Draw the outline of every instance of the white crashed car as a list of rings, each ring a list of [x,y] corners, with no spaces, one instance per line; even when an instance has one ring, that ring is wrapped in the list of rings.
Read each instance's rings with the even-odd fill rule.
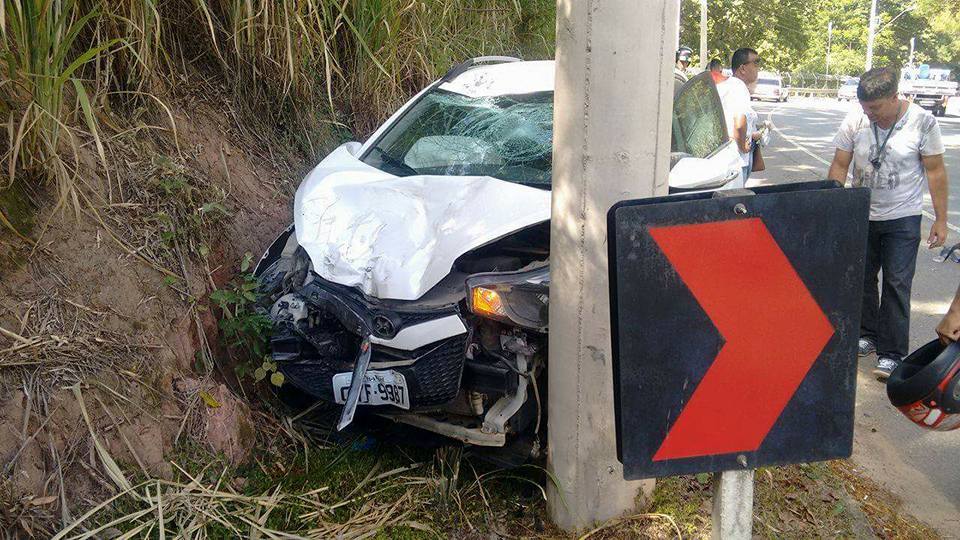
[[[270,354],[289,385],[315,398],[343,405],[340,428],[350,423],[358,405],[364,410],[476,445],[501,446],[513,441],[535,442],[543,421],[547,352],[554,65],[552,61],[525,62],[500,57],[468,60],[413,97],[364,143],[349,142],[332,151],[304,180],[296,193],[293,224],[279,236],[255,268],[263,296],[263,308],[274,323]],[[725,134],[721,104],[708,72],[687,82],[674,100],[671,191],[743,187],[738,150]]]

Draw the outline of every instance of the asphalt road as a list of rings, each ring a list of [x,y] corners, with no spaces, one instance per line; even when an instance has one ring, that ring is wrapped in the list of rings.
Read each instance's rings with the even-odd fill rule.
[[[908,511],[936,528],[948,538],[960,538],[960,432],[932,432],[923,430],[906,420],[887,400],[884,387],[869,374],[876,358],[872,355],[860,360],[855,428],[854,460],[863,472],[903,498]],[[748,185],[824,179],[833,154],[832,139],[843,118],[851,108],[859,105],[823,99],[798,99],[782,104],[755,104],[755,108],[764,119],[770,119],[775,126],[770,146],[764,149],[766,171],[754,175]],[[947,308],[960,281],[960,264],[950,262],[938,263],[931,260],[937,250],[928,250],[924,243],[934,216],[928,193],[925,197],[924,240],[920,245],[911,305],[911,350],[935,338],[934,329]],[[950,181],[948,245],[960,241],[960,103],[951,103],[950,116],[940,119],[946,150],[945,158]]]

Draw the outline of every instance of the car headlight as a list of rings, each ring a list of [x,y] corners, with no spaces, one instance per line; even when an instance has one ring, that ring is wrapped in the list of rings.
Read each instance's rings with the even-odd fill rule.
[[[505,273],[487,273],[471,275],[466,281],[468,307],[471,312],[480,316],[538,331],[546,332],[548,327],[549,281],[549,267],[545,266],[534,270]]]

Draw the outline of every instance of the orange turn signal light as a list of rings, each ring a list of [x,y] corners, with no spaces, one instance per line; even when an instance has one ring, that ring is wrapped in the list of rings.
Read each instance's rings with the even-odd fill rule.
[[[497,291],[483,287],[475,287],[472,291],[472,309],[476,314],[500,317],[505,315],[501,298]]]

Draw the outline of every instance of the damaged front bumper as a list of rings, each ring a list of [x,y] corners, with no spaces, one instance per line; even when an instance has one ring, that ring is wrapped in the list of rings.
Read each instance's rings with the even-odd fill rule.
[[[535,365],[534,350],[510,333],[484,340],[473,337],[481,320],[467,310],[463,274],[453,274],[417,302],[373,299],[356,288],[330,282],[313,273],[308,258],[298,246],[290,228],[277,239],[255,269],[263,297],[260,307],[274,324],[270,347],[272,359],[289,384],[312,398],[343,405],[338,430],[350,424],[358,406],[368,407],[369,412],[474,445],[505,446],[508,433],[518,431],[517,418],[522,417],[533,423],[530,411],[518,416],[521,407],[535,408],[528,398]],[[499,353],[484,352],[492,345]]]

